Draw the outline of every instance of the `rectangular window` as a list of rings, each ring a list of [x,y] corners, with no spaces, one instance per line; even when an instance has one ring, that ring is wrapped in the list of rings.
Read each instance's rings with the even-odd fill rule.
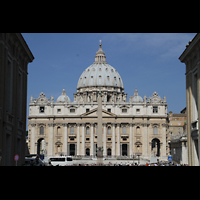
[[[108,112],[111,112],[111,109],[107,109]]]
[[[153,106],[153,113],[158,113],[158,107],[157,106]]]
[[[154,135],[157,135],[158,133],[157,131],[157,127],[154,127],[153,129],[154,131]]]
[[[86,113],[90,111],[90,109],[86,109]]]
[[[127,109],[122,109],[122,113],[127,113]]]
[[[108,127],[108,134],[111,134],[111,127]]]
[[[5,92],[6,100],[6,110],[10,113],[12,113],[12,104],[13,88],[13,72],[12,65],[11,61],[8,60],[7,65],[6,72],[7,70],[6,75],[6,88]]]
[[[57,109],[57,113],[60,114],[61,113],[61,109]]]
[[[70,113],[75,113],[75,109],[70,109]]]
[[[44,127],[42,125],[40,128],[40,135],[44,135]]]
[[[122,130],[123,134],[126,134],[126,126],[123,126]]]
[[[139,114],[140,113],[140,109],[136,109],[136,113]]]
[[[18,87],[17,85],[18,89],[18,118],[21,119],[22,119],[22,97],[23,95],[22,96],[23,92],[22,94],[23,90],[23,89],[22,85],[23,87],[22,79],[22,74],[23,73],[19,72],[18,77]]]
[[[44,107],[40,107],[40,113],[44,113],[45,109]]]
[[[70,130],[70,134],[73,135],[74,135],[74,126],[71,126]]]
[[[86,134],[89,135],[89,127],[87,127],[86,130]]]

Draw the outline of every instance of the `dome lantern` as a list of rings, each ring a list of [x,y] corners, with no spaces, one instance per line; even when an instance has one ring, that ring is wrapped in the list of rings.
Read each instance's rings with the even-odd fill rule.
[[[96,52],[95,61],[94,63],[100,63],[98,62],[107,63],[106,60],[105,52],[103,51],[101,46],[102,46],[101,40],[98,42],[100,42],[99,46],[99,50]]]

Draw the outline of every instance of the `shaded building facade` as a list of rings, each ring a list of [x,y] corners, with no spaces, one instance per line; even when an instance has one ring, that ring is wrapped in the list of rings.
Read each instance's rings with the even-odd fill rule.
[[[32,62],[34,58],[30,50],[23,37],[20,33],[0,33],[0,94],[0,165],[15,165],[14,155],[18,154],[19,158],[18,165],[22,165],[24,163],[25,151],[26,118],[27,92],[27,71],[28,63]]]
[[[200,114],[200,61],[200,35],[198,32],[193,39],[186,45],[186,48],[179,58],[180,61],[186,65],[186,100],[187,106],[186,104],[187,110],[187,128],[188,150],[188,163],[191,167],[192,166],[200,165],[199,159],[200,147],[200,139],[199,130],[200,126],[199,122]]]

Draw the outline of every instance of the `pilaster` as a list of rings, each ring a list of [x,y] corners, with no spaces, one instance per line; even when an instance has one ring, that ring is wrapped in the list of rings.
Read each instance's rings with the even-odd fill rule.
[[[77,155],[80,155],[80,123],[77,123]]]
[[[103,154],[105,157],[107,153],[106,142],[106,123],[103,123]]]
[[[36,125],[37,124],[33,123],[30,125],[32,126],[31,135],[31,145],[30,152],[31,154],[35,154],[36,153],[35,150],[35,141],[36,135],[35,137],[36,131]]]
[[[115,156],[115,123],[112,123],[112,156]]]
[[[117,123],[117,156],[120,156],[120,123]]]
[[[85,156],[85,123],[82,123],[82,156]]]
[[[91,134],[90,141],[91,139],[90,146],[91,144],[90,150],[91,148],[90,155],[93,156],[94,154],[94,123],[91,123]]]
[[[48,140],[48,156],[53,156],[54,154],[54,128],[55,124],[53,123],[49,123],[48,125],[49,129]]]
[[[62,124],[64,128],[64,138],[63,151],[64,155],[68,155],[67,152],[68,154],[67,150],[67,146],[68,140],[67,142],[68,134],[68,123],[63,123],[65,124]]]

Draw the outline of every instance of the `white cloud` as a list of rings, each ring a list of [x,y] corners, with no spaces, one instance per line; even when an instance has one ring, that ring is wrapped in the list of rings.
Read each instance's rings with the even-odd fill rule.
[[[179,57],[184,50],[186,45],[190,39],[191,41],[194,36],[195,36],[195,33],[116,33],[112,34],[105,34],[104,36],[104,40],[108,40],[112,43],[119,44],[122,46],[122,51],[126,50],[135,51],[141,51],[145,54],[146,53],[154,55],[157,54],[158,57],[164,58]]]

